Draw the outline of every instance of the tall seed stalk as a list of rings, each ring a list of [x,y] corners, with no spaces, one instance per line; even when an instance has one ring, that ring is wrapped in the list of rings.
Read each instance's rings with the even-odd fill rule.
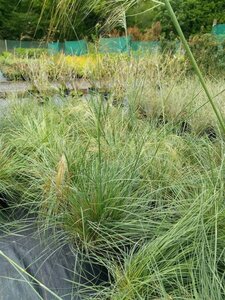
[[[201,71],[194,57],[186,39],[181,28],[173,9],[170,3],[170,0],[164,0],[165,4],[166,7],[170,15],[172,21],[176,29],[185,49],[188,56],[196,74],[197,75],[202,86],[205,92],[210,103],[217,118],[224,133],[225,133],[225,123],[223,117],[220,113],[215,103],[214,102],[213,98],[210,93],[203,76]]]

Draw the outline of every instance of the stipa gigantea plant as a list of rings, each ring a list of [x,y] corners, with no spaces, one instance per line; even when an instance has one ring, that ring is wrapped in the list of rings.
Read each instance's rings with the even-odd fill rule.
[[[71,20],[75,20],[73,23],[73,30],[75,30],[80,23],[80,18],[82,21],[89,16],[91,12],[95,11],[101,14],[103,18],[107,20],[104,25],[105,26],[100,26],[101,30],[110,30],[116,26],[121,25],[126,29],[126,23],[125,12],[139,2],[138,0],[121,0],[117,1],[109,0],[89,0],[84,2],[80,0],[72,1],[74,0],[60,0],[54,8],[51,21],[49,33],[54,33],[56,28],[60,27],[62,32],[66,32],[68,30],[68,26],[71,27]],[[148,9],[151,10],[160,5],[163,4],[162,1],[152,0],[153,5]],[[99,29],[99,24],[96,24],[96,29]],[[44,4],[43,7],[44,10]]]

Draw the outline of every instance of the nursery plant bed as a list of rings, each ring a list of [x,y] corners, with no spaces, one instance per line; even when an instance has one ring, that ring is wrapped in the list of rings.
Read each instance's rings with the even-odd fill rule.
[[[7,95],[12,94],[25,94],[32,91],[35,91],[36,89],[33,84],[29,82],[15,81],[4,81],[0,82],[0,98],[5,98]],[[101,88],[102,84],[99,82],[95,82],[91,83],[87,80],[83,79],[79,79],[63,84],[55,82],[54,82],[49,85],[49,90],[54,91],[58,93],[62,88],[63,87],[69,91],[72,91],[74,90],[81,91],[82,93],[89,92],[87,91],[93,87],[97,88]]]

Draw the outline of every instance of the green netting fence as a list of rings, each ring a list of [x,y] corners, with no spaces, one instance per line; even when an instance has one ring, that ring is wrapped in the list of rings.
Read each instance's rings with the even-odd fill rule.
[[[47,43],[35,41],[23,41],[5,40],[0,40],[0,53],[6,51],[12,52],[15,50],[13,49],[22,48],[28,49],[35,48],[47,48]]]
[[[157,53],[160,51],[160,42],[154,41],[132,41],[131,44],[131,50],[134,51],[144,52]]]
[[[52,43],[48,43],[48,52],[50,55],[54,55],[60,52],[60,43],[58,42],[50,42]]]
[[[63,43],[58,42],[42,43],[34,41],[22,41],[0,40],[0,54],[4,51],[8,51],[13,52],[17,48],[43,48],[47,49],[49,54],[52,55],[58,54],[59,52],[63,52],[67,55],[74,55],[78,56],[85,55],[89,53],[88,48],[88,44],[85,40],[75,41],[67,41]],[[139,53],[143,52],[156,53],[161,52],[160,42],[155,41],[132,41],[131,37],[119,37],[115,38],[102,38],[99,40],[98,51],[101,53],[125,53],[131,51],[135,51]]]
[[[216,37],[219,42],[224,42],[225,40],[225,24],[218,24],[214,26],[213,25],[212,32]]]
[[[225,35],[225,24],[218,24],[214,26],[213,27],[212,32],[217,35]]]
[[[88,54],[88,45],[86,41],[85,40],[82,40],[78,41],[66,41],[64,44],[64,50],[66,55],[75,55],[79,56],[83,55]]]
[[[131,51],[147,52],[154,53],[158,53],[160,50],[160,43],[156,41],[132,41],[131,37],[118,37],[116,38],[101,38],[99,41],[99,52],[102,53],[121,53]]]
[[[48,53],[51,55],[54,55],[64,51],[64,43],[58,42],[52,42],[47,44],[48,49]]]
[[[46,43],[19,41],[0,40],[0,54],[5,51],[13,52],[15,49],[20,48],[30,49],[31,48],[42,49],[42,48],[46,49],[50,55],[54,55],[60,53],[58,52],[63,52],[67,55],[74,55],[79,56],[89,54],[87,42],[83,40],[79,41],[70,41],[63,43],[58,42]],[[131,38],[122,37],[120,38],[100,38],[99,43],[98,51],[101,53],[127,53],[130,51],[139,53],[158,53],[162,52],[165,46],[161,47],[161,43],[156,41],[132,41]],[[181,43],[177,42],[173,53],[181,53],[182,51]],[[225,41],[225,35],[221,34],[216,35],[217,39],[221,43]],[[174,45],[171,45],[168,41],[167,45],[167,49],[174,48]]]
[[[64,43],[56,42],[46,43],[23,41],[0,40],[0,53],[6,51],[13,52],[15,49],[20,48],[30,49],[31,48],[43,48],[48,49],[48,54],[54,55],[60,52],[64,52],[67,55],[74,55],[79,56],[88,54],[88,44],[85,40],[75,41],[67,41]],[[99,49],[98,47],[100,53],[122,53],[130,51],[149,52],[154,53],[160,51],[160,42],[145,42],[131,41],[131,37],[125,38],[127,37],[121,37],[119,38],[101,38],[99,41]]]
[[[66,41],[65,43],[55,42],[48,43],[33,41],[20,41],[4,40],[0,40],[0,54],[4,51],[9,51],[13,52],[17,48],[43,48],[48,49],[48,54],[54,55],[60,52],[63,52],[67,55],[74,55],[78,56],[88,54],[88,45],[85,40],[75,41]],[[130,36],[126,37],[106,38],[100,38],[98,46],[98,51],[101,53],[120,53],[137,52],[137,54],[144,52],[153,53],[158,53],[162,51],[165,47],[160,42],[156,41],[132,41]],[[216,37],[219,42],[225,42],[225,24],[220,24],[213,27],[212,32]],[[182,48],[180,42],[177,43],[174,48],[174,53],[182,52]],[[169,49],[173,46],[168,41],[166,45]]]
[[[5,41],[4,40],[0,40],[0,53],[4,52],[5,50],[6,52]]]
[[[130,51],[131,37],[117,37],[115,38],[101,38],[99,41],[99,52],[102,53],[122,53]]]

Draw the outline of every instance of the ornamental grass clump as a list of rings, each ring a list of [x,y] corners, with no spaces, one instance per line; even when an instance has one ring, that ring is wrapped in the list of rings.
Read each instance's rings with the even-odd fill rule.
[[[20,114],[18,108],[15,112],[15,116],[18,115],[16,126],[8,129],[7,140],[12,146],[14,150],[14,156],[19,158],[21,165],[20,169],[23,186],[21,190],[21,204],[29,210],[37,213],[39,219],[47,226],[55,226],[65,230],[76,243],[90,250],[99,251],[109,251],[110,247],[103,244],[103,236],[109,236],[109,245],[112,240],[115,247],[121,248],[132,245],[140,239],[147,237],[145,233],[151,232],[145,229],[145,224],[149,227],[148,212],[149,195],[144,188],[145,183],[141,182],[140,169],[143,163],[140,156],[144,138],[139,139],[135,132],[129,132],[126,119],[124,119],[118,109],[109,110],[100,103],[91,105],[83,104],[87,111],[85,115],[80,115],[82,105],[75,102],[64,107],[62,111],[58,108],[50,105],[38,110],[34,106],[31,114],[30,105],[25,109],[29,114],[23,120],[19,119]],[[117,130],[121,126],[122,131]]]
[[[168,230],[165,235],[160,233],[160,227],[155,239],[145,245],[140,249],[135,250],[129,255],[124,254],[125,258],[124,263],[120,265],[112,264],[112,291],[110,291],[110,299],[197,299],[223,299],[225,294],[224,285],[224,273],[223,269],[224,261],[224,231],[222,228],[224,225],[224,205],[221,200],[220,192],[215,192],[210,184],[210,189],[205,188],[194,198],[184,199],[190,204],[185,208],[182,203],[177,203],[176,208],[181,205],[181,217],[177,220],[175,224],[168,224]],[[165,220],[173,220],[177,213],[171,208],[164,208]]]
[[[56,239],[60,239],[63,244],[69,241],[78,252],[84,253],[99,266],[103,266],[108,276],[108,285],[94,287],[96,299],[173,299],[207,299],[215,295],[216,299],[224,299],[224,271],[224,212],[224,144],[219,131],[216,140],[212,142],[207,136],[197,136],[192,118],[191,125],[194,130],[180,133],[179,117],[194,116],[203,103],[204,98],[198,85],[192,80],[181,82],[174,87],[168,80],[168,87],[159,72],[160,88],[154,93],[155,105],[150,108],[156,112],[148,115],[140,115],[140,106],[148,105],[146,95],[150,95],[154,88],[147,91],[143,75],[135,78],[131,71],[130,85],[125,85],[126,105],[118,105],[113,102],[117,91],[114,86],[108,102],[97,92],[84,99],[76,95],[62,99],[60,106],[51,96],[46,103],[41,105],[34,99],[13,102],[7,115],[1,119],[2,139],[2,177],[2,189],[10,196],[16,192],[17,197],[10,197],[9,206],[15,211],[23,208],[25,212],[23,218],[31,216],[40,231],[48,232],[52,229]],[[176,111],[172,104],[175,95],[181,100]],[[221,90],[222,83],[211,83],[216,93]],[[204,114],[199,114],[198,120],[204,128]],[[215,118],[208,107],[204,107],[216,125]],[[193,93],[188,93],[188,84],[192,86]],[[162,112],[164,117],[159,125],[159,118]],[[223,99],[220,93],[219,100]]]
[[[66,232],[71,240],[81,248],[98,253],[110,253],[114,256],[141,243],[151,240],[157,234],[153,229],[156,224],[163,232],[167,232],[167,223],[162,223],[164,216],[163,209],[175,205],[173,200],[182,197],[187,197],[191,193],[198,191],[202,173],[210,176],[211,166],[217,166],[222,158],[220,154],[221,144],[210,144],[206,139],[198,140],[189,134],[179,137],[172,129],[170,124],[162,128],[156,127],[154,122],[141,119],[132,111],[125,112],[122,107],[115,107],[103,102],[100,96],[95,95],[89,102],[82,102],[76,98],[68,100],[60,107],[50,101],[43,106],[33,102],[28,102],[16,105],[11,114],[4,122],[5,134],[4,138],[5,142],[11,148],[11,157],[18,162],[16,166],[20,175],[18,181],[20,183],[18,204],[36,214],[38,223],[46,228],[53,226]],[[209,156],[210,151],[214,151],[213,161]]]
[[[62,244],[69,241],[76,251],[86,255],[93,263],[103,267],[107,276],[107,284],[93,286],[94,291],[89,298],[96,299],[129,300],[188,299],[208,299],[223,300],[225,296],[224,269],[225,265],[224,160],[224,133],[223,80],[216,82],[212,80],[207,85],[184,37],[168,0],[164,1],[186,50],[200,83],[196,79],[185,76],[185,70],[174,67],[173,63],[177,59],[167,60],[159,56],[149,59],[148,55],[139,58],[122,56],[113,60],[109,57],[105,58],[108,63],[104,63],[106,78],[111,78],[109,89],[110,97],[106,100],[98,91],[83,98],[76,96],[63,99],[60,106],[51,98],[41,106],[34,100],[21,103],[11,107],[11,113],[1,121],[4,132],[2,138],[3,146],[0,150],[0,166],[2,170],[0,189],[9,196],[16,190],[18,197],[12,199],[8,204],[14,208],[24,207],[40,230],[52,231]],[[216,134],[213,140],[201,132],[212,126]],[[66,3],[71,4],[71,0],[61,1],[62,9]],[[130,1],[125,0],[120,3],[130,7]],[[89,78],[96,79],[92,73]],[[163,4],[157,1],[157,5]]]

